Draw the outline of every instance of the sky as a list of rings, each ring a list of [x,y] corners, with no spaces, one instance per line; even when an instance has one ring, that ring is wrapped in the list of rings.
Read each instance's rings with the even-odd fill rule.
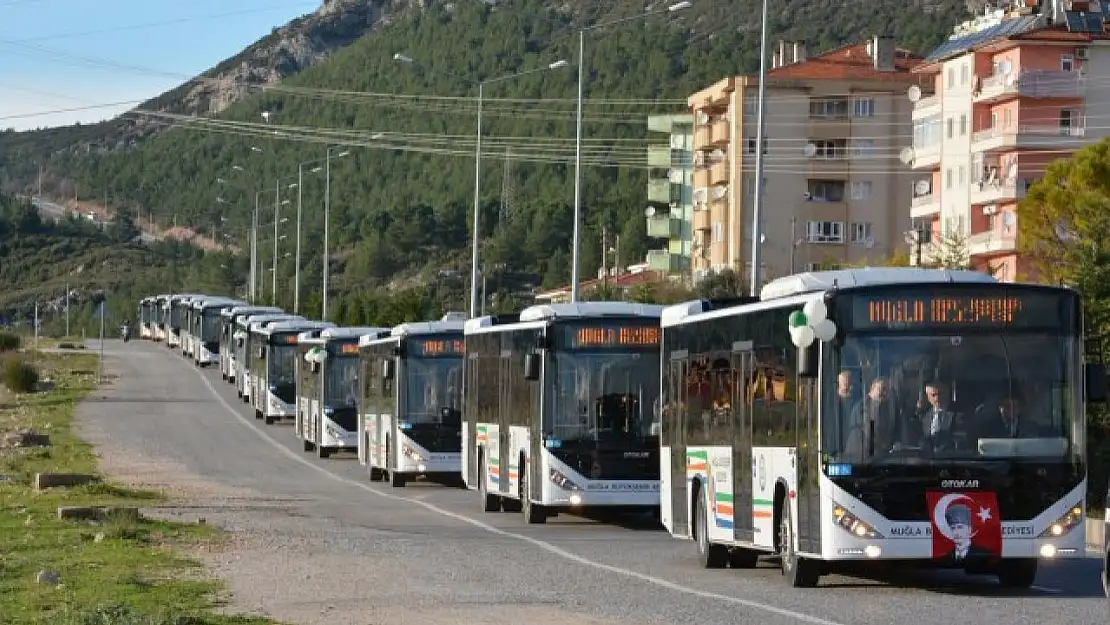
[[[288,21],[317,9],[322,0],[195,0],[191,2],[153,0],[0,0],[0,127],[21,130],[105,120],[136,106],[139,102],[166,91],[221,62]]]

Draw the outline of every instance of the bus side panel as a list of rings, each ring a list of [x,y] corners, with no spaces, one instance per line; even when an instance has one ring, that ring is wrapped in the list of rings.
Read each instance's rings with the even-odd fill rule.
[[[503,333],[501,337],[504,341],[502,344],[501,357],[499,361],[499,398],[497,412],[499,426],[497,429],[496,448],[493,433],[489,432],[491,449],[490,454],[491,473],[495,471],[498,478],[496,492],[504,495],[515,496],[509,478],[511,465],[516,465],[516,460],[510,457],[513,451],[510,440],[513,406],[512,354],[511,343],[512,337],[510,333]]]
[[[804,380],[798,379],[798,388],[797,433],[798,431],[796,483],[798,508],[798,527],[799,551],[817,554],[821,554],[821,507],[819,481],[820,464],[819,451],[819,437],[817,417],[818,403],[817,399],[819,386],[816,380]]]
[[[663,515],[669,519],[668,529],[677,537],[690,537],[689,514],[691,507],[689,482],[687,476],[686,422],[685,417],[687,364],[685,358],[686,351],[682,350],[676,354],[665,353],[666,371],[664,378],[662,405],[664,406],[661,422],[661,442],[665,447],[666,453],[661,453],[661,505],[664,500],[662,491],[666,490],[666,499],[671,505],[663,510]],[[667,329],[664,339],[665,346],[676,330]]]

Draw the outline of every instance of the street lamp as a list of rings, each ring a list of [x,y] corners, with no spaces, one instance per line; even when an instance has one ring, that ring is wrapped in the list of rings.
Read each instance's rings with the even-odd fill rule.
[[[493,84],[536,73],[563,68],[569,65],[566,60],[559,60],[544,66],[478,82],[477,119],[475,158],[475,175],[472,238],[472,257],[470,317],[477,317],[479,307],[479,260],[481,169],[482,129],[482,110],[484,95],[484,85]],[[397,52],[393,58],[397,61],[409,64],[415,64],[414,59],[403,54]],[[374,139],[379,137],[375,134]]]
[[[572,251],[571,302],[577,302],[579,297],[581,204],[581,169],[583,122],[584,56],[585,32],[636,20],[643,19],[664,13],[674,13],[691,7],[693,3],[689,1],[682,1],[670,5],[661,9],[584,27],[579,30],[576,129],[574,207]]]
[[[322,306],[321,317],[324,322],[328,320],[328,303],[330,252],[329,248],[330,222],[330,166],[333,148],[329,147],[326,151],[325,162],[325,191],[323,256],[322,279]],[[349,155],[349,151],[345,150],[336,155],[337,158]],[[300,235],[298,226],[298,242]]]
[[[762,0],[761,26],[760,65],[758,97],[757,133],[756,140],[756,158],[752,232],[752,249],[749,291],[752,298],[759,295],[761,268],[761,226],[764,197],[764,149],[765,133],[766,85],[768,78],[767,62],[768,14],[768,0]]]

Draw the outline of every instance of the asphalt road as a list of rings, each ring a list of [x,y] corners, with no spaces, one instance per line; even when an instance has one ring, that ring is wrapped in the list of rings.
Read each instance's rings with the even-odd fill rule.
[[[266,426],[256,421],[215,369],[199,370],[162,344],[109,342],[105,351],[120,379],[91,400],[112,413],[110,435],[124,446],[163,456],[214,482],[252,489],[279,497],[311,497],[317,502],[308,514],[330,523],[320,539],[339,549],[365,557],[367,576],[375,571],[389,580],[389,587],[364,590],[384,601],[411,601],[496,610],[498,606],[528,604],[552,606],[616,623],[685,623],[861,625],[922,623],[1091,624],[1107,621],[1107,604],[1099,581],[1100,561],[1058,562],[1044,565],[1032,591],[1006,592],[990,577],[969,577],[957,572],[917,571],[868,579],[838,575],[824,577],[817,589],[790,589],[773,566],[745,571],[699,569],[693,543],[672,539],[664,530],[617,526],[562,515],[543,526],[524,526],[518,514],[483,514],[474,492],[419,482],[401,490],[371,482],[353,457],[320,460],[302,451],[289,426]],[[297,581],[276,576],[271,580],[276,591]]]
[[[32,203],[44,217],[48,217],[55,220],[61,220],[65,218],[68,213],[68,209],[62,205],[40,198],[33,198]],[[138,238],[141,243],[148,243],[158,240],[154,236],[145,232],[141,232]]]

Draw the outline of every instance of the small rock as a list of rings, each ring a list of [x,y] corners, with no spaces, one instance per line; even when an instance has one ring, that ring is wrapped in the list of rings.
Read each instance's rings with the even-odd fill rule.
[[[49,570],[41,570],[37,575],[37,583],[44,584],[57,587],[60,583],[60,576],[58,572]]]

